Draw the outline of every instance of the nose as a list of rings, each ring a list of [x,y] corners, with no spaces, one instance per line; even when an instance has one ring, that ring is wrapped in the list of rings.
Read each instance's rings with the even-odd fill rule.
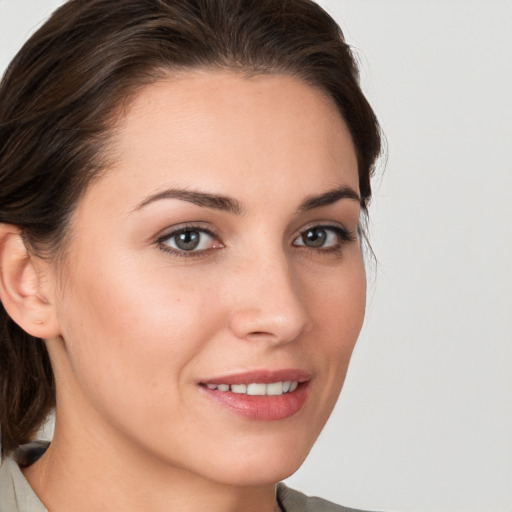
[[[256,258],[246,263],[240,272],[236,290],[233,294],[233,301],[234,305],[230,321],[232,331],[238,338],[248,340],[263,340],[275,345],[284,344],[292,341],[311,329],[312,322],[305,301],[305,291],[298,278],[291,269],[285,257],[281,256],[277,258],[269,258],[265,261],[261,258]]]

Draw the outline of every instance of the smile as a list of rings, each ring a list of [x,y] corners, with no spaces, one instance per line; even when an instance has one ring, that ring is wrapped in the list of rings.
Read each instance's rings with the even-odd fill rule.
[[[307,371],[295,369],[273,371],[259,370],[246,372],[235,375],[214,377],[200,383],[200,387],[207,397],[222,408],[254,421],[270,421],[283,420],[296,414],[302,409],[306,402],[309,394],[312,375]]]
[[[208,389],[217,391],[248,395],[253,396],[277,396],[292,392],[296,390],[299,384],[299,381],[282,381],[284,382],[260,383],[238,384],[208,384],[206,385]]]

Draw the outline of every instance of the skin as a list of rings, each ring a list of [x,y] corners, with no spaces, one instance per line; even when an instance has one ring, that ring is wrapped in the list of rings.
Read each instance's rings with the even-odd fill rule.
[[[117,126],[113,144],[114,165],[89,187],[73,215],[64,262],[33,261],[45,307],[50,310],[54,329],[46,338],[58,385],[55,440],[45,455],[24,472],[35,491],[51,512],[68,510],[181,511],[273,511],[275,506],[275,483],[295,472],[306,457],[332,410],[344,380],[349,360],[363,321],[365,302],[365,275],[357,233],[359,202],[348,197],[304,212],[297,209],[308,198],[344,186],[358,193],[357,162],[349,131],[331,100],[297,79],[282,75],[247,77],[224,71],[193,71],[149,85],[139,93]],[[250,370],[298,368],[311,373],[307,402],[298,413],[281,421],[253,421],[236,414],[208,398],[197,382]],[[153,195],[170,188],[200,191],[234,198],[243,211],[238,213],[200,206],[183,199],[164,198],[144,204]],[[167,250],[176,239],[161,240],[164,234],[185,223],[210,230],[213,236],[202,235],[202,250],[179,255]],[[305,247],[301,233],[316,225],[340,225],[354,234],[354,240],[345,242],[331,229],[325,247]]]

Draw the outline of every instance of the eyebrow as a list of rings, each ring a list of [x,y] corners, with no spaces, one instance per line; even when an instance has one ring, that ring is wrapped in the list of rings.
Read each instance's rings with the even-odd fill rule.
[[[300,214],[311,210],[317,208],[330,205],[342,199],[350,199],[361,203],[361,199],[358,193],[348,186],[342,186],[318,195],[312,195],[307,197],[302,203],[298,210]]]
[[[238,215],[243,214],[245,210],[242,204],[236,199],[226,196],[204,192],[175,188],[170,188],[151,195],[145,199],[135,207],[134,211],[140,210],[149,204],[160,200],[169,199],[176,199],[189,202],[199,206],[217,210],[224,211]],[[298,209],[298,213],[303,213],[316,208],[327,206],[333,204],[342,199],[351,199],[360,203],[361,199],[358,193],[350,187],[342,186],[321,194],[308,196],[301,204]]]
[[[163,191],[153,194],[141,202],[134,210],[139,210],[153,202],[165,199],[177,199],[195,204],[199,206],[241,215],[244,211],[242,204],[235,199],[226,196],[197,191],[174,188],[170,188]]]

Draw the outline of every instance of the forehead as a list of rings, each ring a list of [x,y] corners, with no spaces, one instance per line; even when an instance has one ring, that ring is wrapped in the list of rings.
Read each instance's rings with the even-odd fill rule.
[[[291,179],[299,188],[310,187],[312,178],[318,181],[320,189],[346,183],[358,190],[357,162],[350,134],[334,102],[322,92],[294,77],[283,75],[258,75],[250,77],[227,71],[189,71],[159,81],[141,90],[117,124],[112,149],[114,162],[106,179],[139,183],[135,188],[155,192],[160,186],[201,187],[217,192],[238,196],[240,182],[252,190],[272,185],[289,187]]]

